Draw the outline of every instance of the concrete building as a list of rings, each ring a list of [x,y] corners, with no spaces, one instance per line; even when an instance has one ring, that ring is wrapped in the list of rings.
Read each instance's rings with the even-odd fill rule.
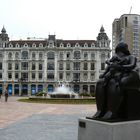
[[[140,15],[134,14],[125,14],[120,17],[121,18],[117,18],[113,21],[112,28],[112,45],[113,55],[114,53],[114,49],[119,42],[126,42],[128,44],[130,52],[137,57],[138,60],[140,60]]]
[[[8,87],[9,94],[14,95],[29,95],[34,94],[38,91],[46,91],[51,92],[61,83],[62,83],[70,87],[74,92],[81,93],[87,92],[88,93],[93,93],[95,89],[95,83],[99,76],[103,71],[105,67],[105,60],[110,57],[110,40],[105,32],[103,27],[101,27],[100,31],[97,37],[97,40],[70,40],[56,39],[56,35],[49,35],[47,39],[40,39],[42,40],[28,38],[27,40],[9,40],[8,34],[3,26],[0,36],[0,92],[3,92],[6,87]]]

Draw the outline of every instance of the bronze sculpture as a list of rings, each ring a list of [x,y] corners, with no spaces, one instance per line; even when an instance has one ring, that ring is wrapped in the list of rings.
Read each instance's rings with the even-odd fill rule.
[[[93,117],[92,118],[92,119],[105,120],[110,120],[114,119],[119,118],[119,113],[120,107],[124,100],[124,94],[127,86],[131,85],[132,83],[136,83],[140,82],[138,73],[136,67],[137,58],[132,55],[131,55],[128,49],[128,45],[125,43],[120,43],[116,46],[115,50],[115,54],[110,60],[106,61],[107,67],[102,75],[100,75],[96,85],[96,90],[95,94],[96,100],[97,111]]]

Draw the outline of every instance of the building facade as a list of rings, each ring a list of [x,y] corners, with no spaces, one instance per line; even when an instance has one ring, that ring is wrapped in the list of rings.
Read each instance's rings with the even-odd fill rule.
[[[47,39],[41,40],[28,38],[27,40],[12,40],[10,41],[7,33],[3,26],[0,36],[0,92],[3,92],[6,87],[8,88],[9,94],[14,95],[32,95],[39,91],[44,91],[51,92],[61,83],[65,84],[65,85],[70,87],[74,92],[81,93],[94,93],[96,81],[101,73],[102,73],[105,67],[105,60],[110,57],[110,40],[105,32],[103,27],[101,27],[100,31],[97,37],[97,40],[70,40],[56,39],[56,35],[49,35]]]
[[[126,42],[128,44],[130,52],[137,57],[138,60],[140,60],[140,15],[136,14],[125,14],[120,17],[121,18],[117,18],[113,21],[112,28],[112,45],[113,55],[114,53],[114,49],[119,42]]]

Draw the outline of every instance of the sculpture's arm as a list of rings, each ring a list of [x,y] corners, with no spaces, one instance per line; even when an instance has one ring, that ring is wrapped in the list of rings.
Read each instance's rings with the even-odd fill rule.
[[[136,67],[136,63],[137,61],[136,57],[135,57],[131,55],[130,54],[129,59],[130,63],[126,65],[121,65],[122,69],[125,70],[130,71]]]

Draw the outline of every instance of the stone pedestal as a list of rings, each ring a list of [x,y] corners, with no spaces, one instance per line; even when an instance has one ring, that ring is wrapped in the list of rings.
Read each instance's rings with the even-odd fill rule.
[[[79,119],[78,137],[78,140],[139,140],[140,138],[140,120],[134,121],[116,122],[106,122],[93,120],[81,118],[82,119]]]

